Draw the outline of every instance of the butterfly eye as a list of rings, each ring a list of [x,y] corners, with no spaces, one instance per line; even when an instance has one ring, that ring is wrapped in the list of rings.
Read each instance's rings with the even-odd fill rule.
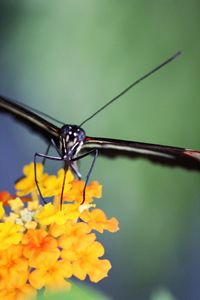
[[[72,126],[68,125],[63,125],[65,126],[62,126],[61,130],[61,134],[65,135],[65,136],[73,134],[72,133]]]
[[[84,141],[86,136],[85,131],[84,130],[79,128],[77,131],[77,138],[79,142]]]

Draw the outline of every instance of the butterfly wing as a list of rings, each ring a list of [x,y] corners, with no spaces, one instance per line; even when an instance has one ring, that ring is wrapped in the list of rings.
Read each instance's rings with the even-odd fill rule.
[[[21,105],[16,102],[10,100],[3,96],[0,96],[0,113],[4,113],[9,114],[16,118],[20,123],[24,124],[32,130],[35,131],[44,138],[49,141],[51,138],[58,139],[60,130],[58,127],[51,123],[32,111]]]
[[[118,156],[122,156],[130,158],[145,158],[155,163],[158,163],[170,166],[179,166],[187,169],[196,170],[200,170],[200,151],[198,151],[177,147],[166,146],[162,145],[145,143],[133,141],[127,141],[123,140],[113,139],[94,137],[87,137],[82,150],[86,151],[92,148],[99,149],[99,153],[105,156],[109,157],[114,158]]]
[[[99,149],[100,154],[113,158],[117,156],[122,156],[132,158],[145,158],[155,163],[159,163],[170,166],[179,166],[187,169],[200,170],[200,151],[193,150],[177,147],[166,146],[139,142],[95,137],[87,137],[82,147],[83,152],[94,148]],[[53,138],[58,141],[60,134],[60,128],[51,123],[32,111],[0,95],[0,112],[10,114],[16,118],[19,121],[27,126],[32,130],[35,131],[48,141]]]

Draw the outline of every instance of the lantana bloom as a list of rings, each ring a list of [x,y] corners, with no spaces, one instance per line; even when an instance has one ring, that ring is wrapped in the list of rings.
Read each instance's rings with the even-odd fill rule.
[[[93,203],[94,198],[101,198],[102,194],[102,186],[95,180],[86,188],[84,204],[83,197],[84,181],[75,179],[72,173],[68,170],[66,175],[65,186],[62,187],[64,174],[64,170],[60,169],[57,176],[47,174],[43,172],[43,164],[36,164],[38,182],[41,193],[44,198],[48,198],[44,205],[40,200],[39,193],[35,183],[34,164],[32,163],[24,167],[24,176],[15,184],[16,196],[11,195],[8,191],[0,191],[0,298],[5,299],[14,300],[35,299],[38,291],[42,288],[46,293],[50,291],[63,290],[69,291],[73,277],[84,280],[88,277],[91,281],[95,283],[106,277],[111,267],[110,261],[102,257],[105,251],[103,245],[97,241],[97,237],[95,231],[102,233],[106,230],[112,232],[119,231],[118,222],[116,218],[108,219],[105,213]],[[61,199],[63,189],[63,202],[61,206]]]

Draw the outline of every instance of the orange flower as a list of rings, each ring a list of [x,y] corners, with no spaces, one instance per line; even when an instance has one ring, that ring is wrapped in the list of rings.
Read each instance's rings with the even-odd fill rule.
[[[0,299],[13,300],[20,300],[31,299],[35,297],[37,290],[44,288],[45,292],[55,290],[62,289],[69,290],[71,283],[67,282],[73,275],[83,281],[88,276],[92,282],[97,282],[107,276],[108,272],[111,267],[110,262],[106,259],[100,259],[104,254],[104,249],[103,245],[96,241],[97,237],[93,230],[103,233],[104,229],[113,232],[118,231],[118,222],[115,218],[107,219],[106,215],[101,209],[93,209],[97,205],[92,203],[94,197],[101,198],[102,187],[98,182],[94,181],[86,188],[86,202],[80,205],[83,199],[83,190],[85,183],[79,180],[74,180],[74,176],[71,172],[67,172],[64,193],[64,200],[75,201],[74,203],[64,203],[61,210],[59,206],[64,174],[64,169],[59,170],[57,176],[51,176],[43,173],[43,166],[37,163],[37,177],[41,191],[44,196],[53,196],[52,202],[41,206],[39,202],[37,188],[35,184],[35,179],[33,163],[24,168],[24,176],[16,185],[19,195],[25,195],[31,193],[32,202],[24,203],[23,198],[9,199],[11,194],[0,193],[0,216],[1,220],[0,225]],[[4,209],[4,206],[9,202],[10,210]]]
[[[111,232],[115,232],[119,230],[118,224],[118,220],[115,218],[108,219],[106,218],[106,214],[100,209],[93,209],[92,211],[88,211],[86,210],[81,214],[80,218],[89,225],[90,228],[95,230],[101,233],[103,233],[104,230],[107,230]]]
[[[61,258],[69,260],[72,262],[73,272],[74,276],[78,277],[79,279],[84,280],[88,274],[92,282],[97,282],[107,275],[107,273],[111,267],[110,261],[106,260],[102,260],[98,259],[104,254],[104,248],[100,243],[95,241],[96,237],[93,233],[80,236],[79,234],[74,236],[69,236],[63,235],[59,238],[58,242],[59,246],[63,249],[61,252]]]
[[[1,282],[1,284],[4,284],[4,288],[8,289],[12,289],[18,285],[18,280],[19,274],[26,274],[26,281],[28,278],[28,263],[26,259],[22,256],[22,246],[20,245],[15,246],[14,244],[5,251],[0,251],[0,266],[1,272],[5,273],[4,274],[4,277]]]
[[[55,223],[51,224],[49,228],[49,234],[56,238],[61,237],[59,236],[64,235],[68,237],[72,236],[76,236],[79,238],[81,237],[79,236],[85,235],[85,234],[90,232],[90,228],[89,227],[86,223],[82,222],[75,223],[71,220],[66,220],[65,224],[59,225]]]
[[[97,257],[99,257],[103,256],[104,252],[104,248],[103,247],[100,243],[95,241],[87,246],[86,244],[85,247],[86,248],[78,249],[79,259],[73,262],[72,266],[73,268],[73,272],[74,276],[75,276],[81,280],[85,279],[87,274],[89,276],[91,281],[96,282],[100,281],[102,278],[106,277],[108,272],[111,267],[110,261],[106,260],[101,260]]]
[[[9,192],[5,191],[1,191],[0,194],[0,202],[2,202],[5,206],[9,205],[9,200],[15,199],[16,197],[16,195],[11,195]],[[24,202],[28,202],[33,200],[27,197],[22,197],[21,200]]]
[[[80,259],[82,256],[84,252],[82,251],[85,249],[94,242],[96,238],[95,234],[91,233],[92,234],[83,235],[80,237],[77,236],[68,238],[64,234],[59,240],[59,246],[63,249],[61,252],[61,257],[64,259],[71,260],[69,261],[74,262]]]
[[[65,194],[64,195],[64,200],[69,201],[77,201],[78,203],[82,203],[83,199],[83,190],[85,185],[84,181],[76,180],[72,182],[72,187],[70,191]],[[89,186],[86,187],[85,202],[85,203],[89,203],[92,202],[94,197],[97,198],[101,198],[102,194],[102,186],[96,181],[92,181]]]
[[[29,280],[31,284],[34,288],[39,289],[45,286],[49,289],[58,289],[56,288],[63,289],[68,288],[69,290],[70,284],[63,279],[68,278],[72,276],[72,267],[70,262],[66,260],[57,260],[56,256],[48,256],[41,262],[40,266],[32,272],[31,273],[29,277]]]
[[[8,273],[6,269],[4,268],[0,268],[0,291],[3,290],[7,289],[6,288],[6,280],[8,276]]]
[[[8,201],[12,199],[12,195],[8,192],[6,191],[1,191],[0,194],[0,201],[3,202],[4,205],[8,205]]]
[[[23,249],[23,253],[25,257],[29,259],[29,263],[32,267],[36,267],[41,263],[44,258],[46,259],[47,256],[56,255],[57,259],[59,256],[59,250],[57,247],[57,242],[53,237],[49,236],[47,232],[45,230],[41,229],[36,230],[32,229],[29,229],[24,235],[22,241]]]
[[[16,285],[11,289],[4,289],[0,290],[0,299],[11,300],[28,300],[35,299],[36,294],[36,290],[28,283],[27,282],[27,274],[23,273],[18,273],[17,276]]]

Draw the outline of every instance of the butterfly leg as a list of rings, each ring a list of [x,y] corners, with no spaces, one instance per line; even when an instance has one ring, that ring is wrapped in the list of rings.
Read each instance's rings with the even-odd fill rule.
[[[88,152],[73,159],[73,161],[75,161],[83,158],[93,153],[94,153],[94,156],[90,167],[86,176],[85,185],[84,184],[83,195],[83,199],[81,203],[82,205],[85,202],[86,190],[87,185],[92,171],[96,160],[98,156],[98,149],[92,149],[92,150]]]
[[[46,161],[46,156],[48,155],[51,145],[52,144],[55,148],[56,149],[58,154],[59,154],[60,157],[61,155],[58,150],[56,145],[53,139],[52,138],[50,143],[49,143],[44,155],[43,159],[42,160],[42,164],[44,165]],[[16,183],[25,177],[24,175],[22,176],[15,181],[15,183]]]
[[[81,155],[70,160],[72,161],[69,161],[69,165],[74,173],[75,173],[79,180],[82,178],[82,177],[78,170],[77,165],[76,165],[73,163],[89,155],[90,154],[94,153],[95,149],[93,149],[89,151],[88,152]],[[72,163],[70,165],[70,162],[74,162]]]
[[[68,164],[72,171],[77,177],[79,179],[79,181],[82,177],[79,171],[78,172],[78,167],[77,166],[73,161],[73,164],[70,160]]]
[[[51,143],[57,152],[60,157],[62,157],[62,154],[55,142],[54,139],[51,139]]]
[[[69,166],[67,162],[65,162],[64,169],[64,174],[62,187],[60,201],[60,209],[62,209],[63,198],[64,190],[65,183],[66,179],[66,176],[68,169]]]
[[[51,143],[49,143],[47,148],[45,152],[45,155],[48,155],[51,145]],[[45,156],[44,158],[43,156],[42,164],[44,165],[46,160]]]
[[[41,157],[46,160],[47,159],[60,161],[64,159],[61,157],[52,156],[44,154],[39,153],[35,153],[34,156],[34,174],[36,186],[38,190],[40,196],[44,204],[48,203],[44,200],[44,196],[43,198],[39,185],[39,183],[37,177],[37,169],[36,165],[37,161],[37,157]]]

